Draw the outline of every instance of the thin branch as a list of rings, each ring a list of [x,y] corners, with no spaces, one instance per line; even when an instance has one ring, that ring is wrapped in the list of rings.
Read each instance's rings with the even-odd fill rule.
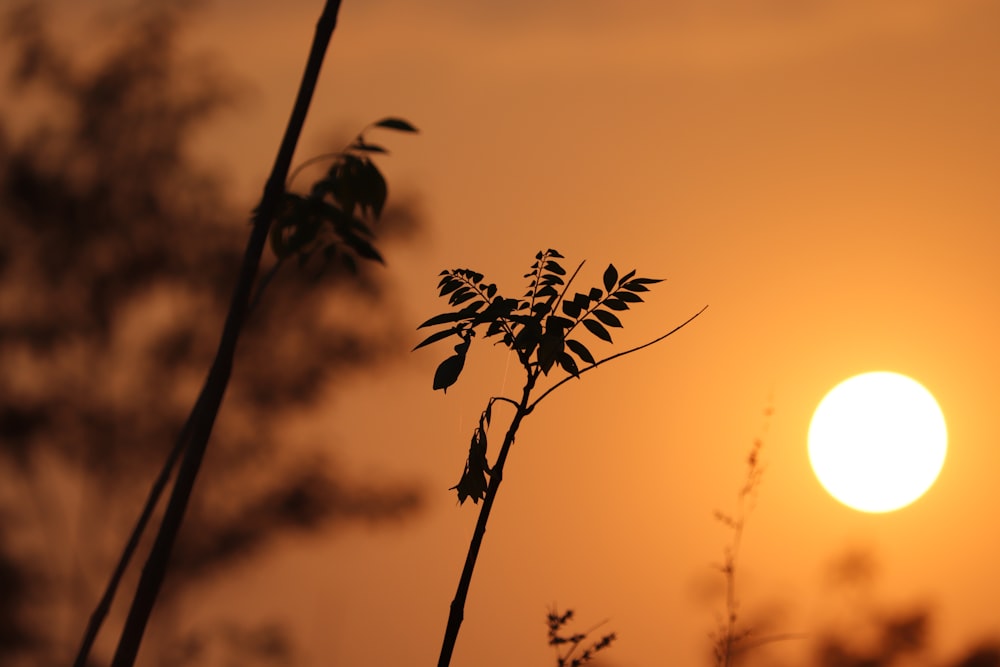
[[[185,423],[149,492],[146,502],[100,599],[91,615],[72,667],[83,667],[87,664],[92,646],[109,611],[119,585],[140,541],[141,537],[170,478],[176,465],[188,442],[193,418],[193,412]]]
[[[626,355],[633,353],[660,342],[680,330],[695,319],[706,310],[708,306],[706,305],[696,313],[675,328],[655,339],[640,345],[618,353],[609,356],[579,371],[578,375],[569,375],[564,378],[549,388],[544,392],[526,408],[526,413],[531,413],[536,406],[540,402],[560,386],[569,381],[577,378],[585,372],[592,370],[605,363]]]

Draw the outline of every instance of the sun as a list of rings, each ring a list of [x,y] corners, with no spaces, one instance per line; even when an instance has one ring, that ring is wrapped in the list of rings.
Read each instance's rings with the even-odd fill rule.
[[[852,377],[838,384],[822,399],[813,416],[808,433],[809,458],[815,474],[825,489],[840,502],[857,510],[874,513],[889,512],[907,506],[925,493],[936,480],[944,463],[947,447],[947,431],[943,414],[932,394],[915,380],[900,374],[888,372],[871,372]]]

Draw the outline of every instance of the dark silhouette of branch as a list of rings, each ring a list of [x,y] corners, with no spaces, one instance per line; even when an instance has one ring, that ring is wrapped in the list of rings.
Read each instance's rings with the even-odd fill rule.
[[[183,427],[174,445],[152,485],[141,513],[100,599],[90,617],[72,667],[86,667],[93,644],[108,613],[118,588],[158,502],[188,441],[193,417],[193,412]]]
[[[340,0],[328,0],[318,21],[313,43],[294,107],[259,206],[256,210],[252,227],[217,353],[201,393],[192,411],[191,432],[166,511],[151,552],[144,568],[112,662],[113,667],[130,667],[134,664],[146,625],[165,576],[169,557],[181,525],[216,417],[231,375],[235,350],[249,307],[253,286],[270,227],[284,193],[284,185],[312,97],[325,54],[335,28],[340,5]]]
[[[567,376],[549,388],[526,408],[529,414],[539,402],[559,387],[569,381],[588,371],[592,370],[605,363],[615,359],[638,351],[651,346],[665,339],[678,331],[694,320],[708,308],[708,304],[682,323],[666,333],[652,340],[640,345],[618,353],[609,356],[595,363],[580,370],[577,376]]]
[[[520,400],[517,405],[515,414],[507,430],[499,454],[490,474],[490,479],[471,541],[455,595],[451,604],[441,651],[439,656],[438,667],[448,667],[464,616],[464,609],[475,566],[482,543],[493,504],[503,476],[503,469],[510,449],[522,420],[528,413],[527,407],[531,392],[537,381],[539,370],[528,375]]]

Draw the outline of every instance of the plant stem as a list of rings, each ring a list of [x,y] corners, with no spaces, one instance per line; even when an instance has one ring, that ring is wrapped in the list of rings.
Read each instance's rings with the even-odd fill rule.
[[[516,407],[516,412],[509,426],[496,461],[493,467],[485,496],[470,544],[455,596],[451,602],[448,620],[437,667],[448,667],[450,662],[464,616],[464,609],[478,555],[486,531],[486,527],[497,492],[502,480],[503,469],[510,449],[522,420],[527,415],[530,396],[538,377],[538,371],[530,372],[522,392],[522,396]]]
[[[171,474],[188,441],[194,416],[193,411],[180,433],[151,488],[144,506],[101,598],[92,613],[72,667],[85,667],[94,642],[108,613],[118,587],[121,581],[162,493],[170,479]]]
[[[112,667],[130,667],[134,664],[145,628],[164,578],[170,554],[180,528],[211,432],[230,378],[237,342],[248,312],[253,287],[270,226],[284,192],[284,185],[312,97],[324,57],[336,24],[341,0],[327,0],[317,24],[313,43],[290,119],[256,213],[216,356],[191,415],[191,433],[170,499],[150,554],[145,565],[112,662]]]

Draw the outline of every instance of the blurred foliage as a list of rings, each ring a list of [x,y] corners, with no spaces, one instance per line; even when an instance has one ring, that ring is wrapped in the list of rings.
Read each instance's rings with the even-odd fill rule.
[[[212,357],[247,230],[245,213],[226,199],[223,179],[191,158],[191,142],[237,100],[236,86],[212,60],[182,52],[177,41],[194,3],[154,3],[140,5],[88,38],[101,47],[87,60],[53,39],[45,9],[31,2],[7,9],[3,50],[9,90],[0,107],[0,390],[0,580],[4,594],[0,596],[0,663],[9,664],[19,656],[34,665],[67,662],[145,491],[177,433]],[[252,314],[206,468],[177,551],[167,596],[261,550],[282,532],[316,533],[344,520],[386,520],[409,516],[420,506],[417,486],[406,479],[359,487],[342,479],[322,448],[286,444],[285,423],[329,410],[330,391],[351,371],[390,361],[398,353],[402,329],[385,303],[388,288],[382,273],[348,260],[329,263],[323,281],[310,271],[278,272]],[[386,205],[384,192],[357,204],[379,217],[379,233],[387,245],[411,238],[419,226],[411,208]],[[350,170],[360,165],[371,182],[375,180],[362,138],[333,166]],[[350,227],[336,250],[366,255],[372,233]]]

